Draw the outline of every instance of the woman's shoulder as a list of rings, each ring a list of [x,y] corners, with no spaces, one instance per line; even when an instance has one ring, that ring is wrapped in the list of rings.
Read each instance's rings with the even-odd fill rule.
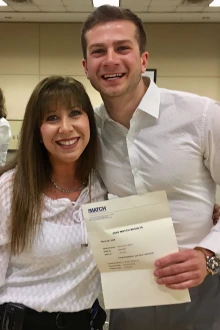
[[[1,190],[9,186],[13,187],[13,182],[15,173],[15,169],[10,169],[12,170],[7,171],[0,176],[0,188]]]
[[[13,183],[15,171],[15,169],[11,170],[10,170],[4,173],[0,176],[0,195],[1,197],[0,202],[0,206],[2,210],[4,209],[8,215],[10,213],[12,197],[13,189]]]

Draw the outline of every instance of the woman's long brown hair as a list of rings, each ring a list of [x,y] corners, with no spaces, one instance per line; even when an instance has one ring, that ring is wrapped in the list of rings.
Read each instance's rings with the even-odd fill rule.
[[[41,140],[40,127],[46,114],[51,106],[56,107],[62,106],[68,109],[73,106],[77,106],[87,113],[90,125],[90,141],[77,162],[77,165],[75,174],[79,180],[88,182],[89,176],[92,171],[95,167],[97,154],[97,133],[93,109],[89,98],[82,84],[78,81],[70,77],[52,76],[41,81],[34,90],[29,100],[25,111],[23,123],[21,130],[18,150],[14,159],[3,167],[0,171],[0,175],[11,169],[16,168],[14,179],[11,214],[12,230],[11,252],[15,254],[22,252],[26,248],[30,248],[33,240],[34,235],[36,235],[38,226],[41,222],[41,217],[43,194],[44,189],[48,185],[52,172],[52,166],[49,159],[47,150]]]

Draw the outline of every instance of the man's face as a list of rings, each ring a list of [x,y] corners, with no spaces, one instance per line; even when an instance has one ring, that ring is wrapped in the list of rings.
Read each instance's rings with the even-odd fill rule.
[[[130,94],[137,88],[141,78],[141,73],[145,72],[146,70],[148,59],[148,54],[147,52],[140,54],[139,46],[135,35],[136,31],[136,27],[132,22],[123,20],[104,23],[101,23],[88,30],[85,36],[87,41],[87,59],[83,61],[84,70],[88,78],[95,89],[100,92],[101,96],[105,99],[116,97],[121,97],[125,95]]]

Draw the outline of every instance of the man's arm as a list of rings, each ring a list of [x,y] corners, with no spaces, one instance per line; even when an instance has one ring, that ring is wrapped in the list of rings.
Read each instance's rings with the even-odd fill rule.
[[[167,256],[156,261],[154,274],[157,279],[157,284],[163,284],[172,289],[184,289],[196,286],[202,283],[208,274],[206,266],[206,255],[211,256],[216,253],[220,256],[220,221],[213,226],[211,231],[198,245],[198,249],[191,249],[178,252]],[[220,131],[219,127],[220,119],[220,104],[216,102],[212,102],[209,110],[208,111],[204,129],[203,143],[204,147],[204,164],[210,172],[214,182],[220,185]],[[213,218],[216,219],[216,214]]]
[[[173,254],[161,259],[155,264],[156,270],[154,274],[157,278],[158,284],[164,284],[168,287],[175,289],[182,289],[192,287],[200,284],[204,280],[208,273],[206,267],[206,259],[204,258],[205,254],[212,256],[213,252],[207,249],[203,252],[199,248],[196,250],[187,250],[179,253]],[[214,226],[218,221],[220,217],[220,205],[215,204],[212,218]],[[183,274],[182,270],[186,271],[187,267],[190,271],[190,274]],[[175,266],[175,263],[179,263],[180,264]],[[199,250],[199,254],[197,253]]]

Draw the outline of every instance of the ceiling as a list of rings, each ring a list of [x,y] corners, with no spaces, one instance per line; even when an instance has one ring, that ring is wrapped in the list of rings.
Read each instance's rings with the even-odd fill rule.
[[[20,0],[3,0],[9,5],[5,7],[0,7],[0,21],[3,22],[82,22],[85,20],[89,13],[93,11],[92,0],[28,0],[24,3],[16,3]],[[220,7],[208,7],[209,3],[213,0],[132,0],[120,0],[120,7],[128,8],[135,12],[145,22],[177,22],[181,23],[188,22],[220,22]]]

